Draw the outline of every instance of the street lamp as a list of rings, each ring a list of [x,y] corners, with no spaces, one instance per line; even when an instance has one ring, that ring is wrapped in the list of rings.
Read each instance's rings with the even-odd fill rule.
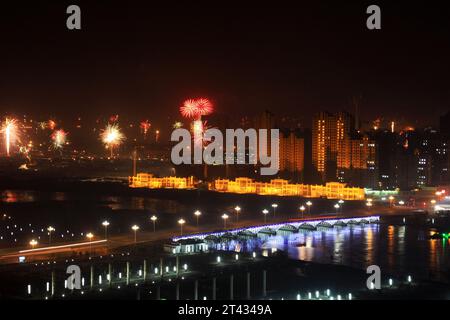
[[[153,230],[155,233],[156,229],[156,224],[157,216],[153,215],[152,214],[151,218],[150,218],[153,223]]]
[[[91,255],[92,252],[92,240],[94,236],[93,233],[90,232],[86,234],[86,236],[89,240],[89,249]]]
[[[106,220],[102,222],[103,227],[104,225],[105,231],[105,239],[107,239],[107,229],[110,224],[107,220]]]
[[[369,211],[372,206],[373,205],[372,202],[367,202],[366,205],[368,207]]]
[[[337,202],[334,206],[334,208],[336,209],[336,213],[338,216],[338,213],[340,206]]]
[[[226,229],[226,222],[229,217],[227,214],[224,214],[221,216],[224,221],[224,229]]]
[[[137,231],[141,228],[137,225],[133,225],[131,228],[134,232],[134,242],[136,245],[137,239]]]
[[[51,233],[55,231],[55,228],[51,226],[50,225],[47,229],[47,230],[49,234],[49,244],[51,244]]]
[[[201,211],[197,210],[194,212],[194,214],[196,217],[196,223],[198,229],[199,223],[199,216],[201,215]]]
[[[181,219],[178,220],[178,224],[180,224],[180,234],[182,237],[183,233],[183,224],[187,223],[186,222],[185,220],[181,218]]]
[[[237,222],[239,222],[239,214],[241,210],[242,209],[238,206],[237,205],[234,209],[236,212]]]
[[[277,206],[278,208],[278,204],[275,203],[271,205],[273,209],[273,215],[275,219],[276,212]]]
[[[266,223],[266,217],[269,212],[267,209],[263,209],[262,212],[264,216],[264,223]]]
[[[338,202],[338,203],[340,207],[341,212],[342,212],[342,208],[345,201],[342,199],[341,198]]]
[[[308,208],[308,214],[309,216],[311,212],[310,211],[311,205],[312,207],[312,202],[311,201],[307,201],[306,204]]]
[[[393,202],[395,198],[391,195],[392,196],[389,196],[390,207],[392,207],[393,203]]]
[[[305,209],[306,209],[304,205],[303,205],[298,209],[300,209],[302,218],[303,220],[304,214]]]
[[[31,246],[33,250],[38,243],[37,240],[33,239],[28,243],[31,245]]]

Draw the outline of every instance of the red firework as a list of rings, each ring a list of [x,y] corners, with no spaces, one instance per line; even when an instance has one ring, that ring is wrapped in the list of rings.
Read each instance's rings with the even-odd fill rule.
[[[119,115],[117,114],[115,115],[111,115],[109,119],[110,124],[111,123],[114,123],[118,121],[119,117]]]
[[[180,108],[180,111],[183,117],[193,119],[199,119],[201,116],[211,114],[213,111],[213,105],[208,99],[204,98],[201,98],[197,99],[190,99],[186,100]]]
[[[187,99],[180,108],[181,115],[186,118],[197,118],[198,116],[198,111],[197,106],[195,102],[195,100],[191,99]]]
[[[145,135],[146,133],[147,135],[147,133],[151,126],[151,122],[150,124],[149,120],[145,120],[140,123],[140,127]]]
[[[209,100],[204,98],[201,98],[196,100],[197,102],[197,108],[201,116],[211,114],[213,111],[213,105]]]
[[[51,128],[49,129],[54,130],[56,126],[56,122],[55,121],[50,119],[49,121],[48,119],[48,128]]]

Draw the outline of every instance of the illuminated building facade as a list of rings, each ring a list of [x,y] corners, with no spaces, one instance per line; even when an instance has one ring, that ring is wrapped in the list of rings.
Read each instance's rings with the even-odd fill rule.
[[[290,132],[280,135],[279,154],[279,170],[283,172],[296,173],[301,174],[304,170],[304,138],[300,136],[295,132]]]
[[[353,136],[347,135],[342,141],[341,148],[337,156],[338,168],[338,181],[344,183],[351,183],[352,185],[369,187],[373,188],[377,186],[378,177],[377,164],[377,149],[376,142],[370,138],[367,134],[362,135],[358,134],[351,135]]]
[[[265,111],[256,117],[255,116],[254,123],[254,128],[257,130],[262,129],[271,130],[269,129],[274,129],[278,126],[276,124],[275,115],[271,112],[265,109]],[[260,161],[259,156],[262,152],[266,154],[271,154],[271,145],[270,136],[268,136],[268,140],[266,145],[263,147],[266,149],[263,149],[259,150],[260,147],[258,143],[258,149],[256,152],[257,160],[258,164]]]
[[[408,189],[429,187],[433,186],[446,185],[450,183],[449,166],[450,166],[449,155],[449,144],[447,138],[435,129],[428,128],[423,130],[405,130],[399,133],[395,160],[397,185],[402,189]],[[383,157],[387,155],[380,155]]]
[[[175,177],[171,176],[167,177],[155,177],[151,174],[145,173],[139,173],[135,176],[129,177],[129,186],[133,188],[143,188],[158,189],[162,188],[183,189],[191,189],[195,187],[194,179],[192,176],[187,178],[183,177]]]
[[[417,150],[417,187],[428,186],[436,186],[448,184],[450,182],[449,175],[449,146],[447,138],[436,130],[428,128],[421,132],[419,143]]]
[[[295,196],[317,198],[322,197],[332,199],[355,200],[363,200],[365,196],[364,189],[360,188],[354,188],[346,187],[346,185],[338,182],[329,182],[323,185],[290,184],[287,180],[281,179],[274,179],[269,182],[257,182],[250,178],[241,177],[234,180],[222,179],[218,179],[209,184],[209,190],[221,192],[247,194],[273,195],[280,196]]]
[[[333,114],[328,112],[320,112],[314,116],[313,120],[312,141],[312,156],[313,164],[318,172],[322,175],[323,181],[335,181],[337,177],[337,167],[338,155],[344,146],[344,142],[347,135],[353,132],[354,126],[354,121],[352,116],[344,111],[337,114]]]
[[[396,170],[396,153],[398,141],[398,134],[387,129],[383,130],[379,130],[372,132],[372,138],[376,141],[377,150],[378,184],[377,188],[391,190],[397,189]]]

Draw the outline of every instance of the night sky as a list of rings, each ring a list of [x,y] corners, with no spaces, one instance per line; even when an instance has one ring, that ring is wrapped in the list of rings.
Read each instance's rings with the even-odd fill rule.
[[[150,1],[23,1],[15,5],[2,5],[0,21],[0,113],[47,115],[67,119],[77,116],[92,118],[118,113],[137,120],[147,118],[156,123],[171,121],[178,116],[177,108],[183,100],[190,97],[205,96],[214,101],[220,114],[252,116],[267,108],[278,114],[299,117],[309,126],[312,113],[320,109],[335,111],[343,109],[353,110],[350,104],[352,97],[361,96],[361,115],[368,119],[378,116],[405,118],[413,124],[436,124],[439,115],[450,109],[449,77],[450,73],[450,22],[447,11],[439,3],[399,1],[387,6],[384,2],[344,1],[318,1],[290,3],[245,1],[173,2],[166,1],[155,4]],[[66,30],[66,7],[71,4],[80,4],[82,12],[82,31]],[[382,10],[382,30],[371,31],[366,28],[366,9],[369,4],[379,4]]]

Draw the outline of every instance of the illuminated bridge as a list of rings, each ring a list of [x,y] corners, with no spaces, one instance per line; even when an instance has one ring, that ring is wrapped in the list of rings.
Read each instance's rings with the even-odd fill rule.
[[[301,230],[308,230],[312,231],[317,229],[318,227],[331,228],[337,226],[345,226],[355,224],[364,224],[379,223],[380,217],[378,216],[369,216],[365,217],[344,218],[340,219],[335,218],[294,221],[285,222],[274,224],[269,224],[233,229],[217,232],[212,232],[182,236],[175,237],[171,240],[175,241],[191,239],[205,239],[205,240],[217,238],[238,236],[247,237],[256,236],[259,234],[263,234],[274,235],[278,232],[297,232]]]

